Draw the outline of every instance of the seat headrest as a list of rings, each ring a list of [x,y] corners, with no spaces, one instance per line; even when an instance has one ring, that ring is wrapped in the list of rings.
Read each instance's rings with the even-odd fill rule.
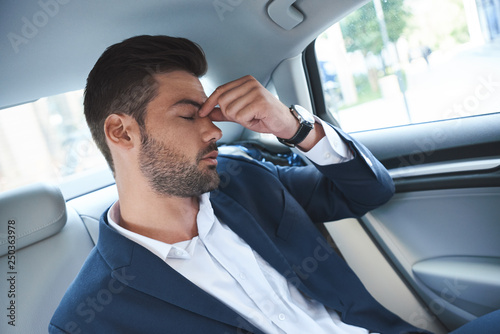
[[[5,255],[11,250],[18,250],[58,233],[66,223],[66,206],[65,201],[60,191],[57,187],[44,183],[37,183],[0,193],[0,257]]]

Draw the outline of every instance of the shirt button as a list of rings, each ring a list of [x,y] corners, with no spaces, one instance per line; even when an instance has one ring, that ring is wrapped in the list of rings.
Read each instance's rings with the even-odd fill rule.
[[[240,275],[239,275],[242,280],[245,280],[246,279],[246,275],[244,273],[240,273]]]
[[[281,312],[278,316],[279,320],[284,321],[286,318],[286,316],[282,313]]]
[[[177,256],[182,256],[183,254],[184,253],[180,250],[176,250],[175,253]]]
[[[329,153],[325,153],[324,156],[325,159],[329,159],[331,156],[331,154]]]

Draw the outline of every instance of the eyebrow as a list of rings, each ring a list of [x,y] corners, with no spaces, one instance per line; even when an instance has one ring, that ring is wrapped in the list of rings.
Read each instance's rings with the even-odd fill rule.
[[[191,105],[197,107],[199,110],[202,106],[203,105],[194,100],[188,99],[182,99],[173,104],[173,106],[182,105]]]

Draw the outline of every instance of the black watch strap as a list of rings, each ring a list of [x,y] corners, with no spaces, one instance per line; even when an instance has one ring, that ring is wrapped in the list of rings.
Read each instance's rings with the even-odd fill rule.
[[[299,120],[300,125],[297,131],[293,137],[289,139],[278,138],[278,141],[285,145],[290,147],[294,147],[302,142],[306,138],[309,133],[314,127],[314,120],[311,121],[312,114],[308,116],[309,120],[303,117],[304,113],[308,113],[308,111],[303,108],[299,106],[292,105],[290,108],[291,113]],[[296,110],[300,108],[303,110]]]

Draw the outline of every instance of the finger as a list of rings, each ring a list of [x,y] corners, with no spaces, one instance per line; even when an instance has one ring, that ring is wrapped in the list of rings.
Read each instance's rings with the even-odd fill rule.
[[[226,101],[222,102],[221,110],[225,116],[227,118],[239,123],[248,120],[249,115],[246,114],[251,113],[257,113],[258,110],[262,108],[259,101],[257,92],[253,91],[247,92],[246,90],[245,93],[237,98],[229,101],[226,106]]]
[[[206,116],[212,121],[228,121],[228,120],[224,115],[220,109],[221,108],[215,108]]]
[[[237,113],[233,115],[230,119],[231,121],[239,124],[251,130],[259,132],[267,132],[263,129],[267,126],[263,122],[265,118],[265,115],[262,115],[260,109],[256,107],[254,103],[251,102],[248,104],[240,107]]]
[[[250,76],[246,76],[230,82],[220,86],[215,90],[205,102],[202,107],[199,111],[199,116],[202,117],[206,116],[219,104],[219,100],[221,96],[239,87],[250,80],[255,80]]]
[[[220,95],[223,93],[219,91],[219,88],[215,90],[203,104],[199,111],[198,110],[199,117],[205,117],[209,115],[214,109],[218,104],[218,100]]]

